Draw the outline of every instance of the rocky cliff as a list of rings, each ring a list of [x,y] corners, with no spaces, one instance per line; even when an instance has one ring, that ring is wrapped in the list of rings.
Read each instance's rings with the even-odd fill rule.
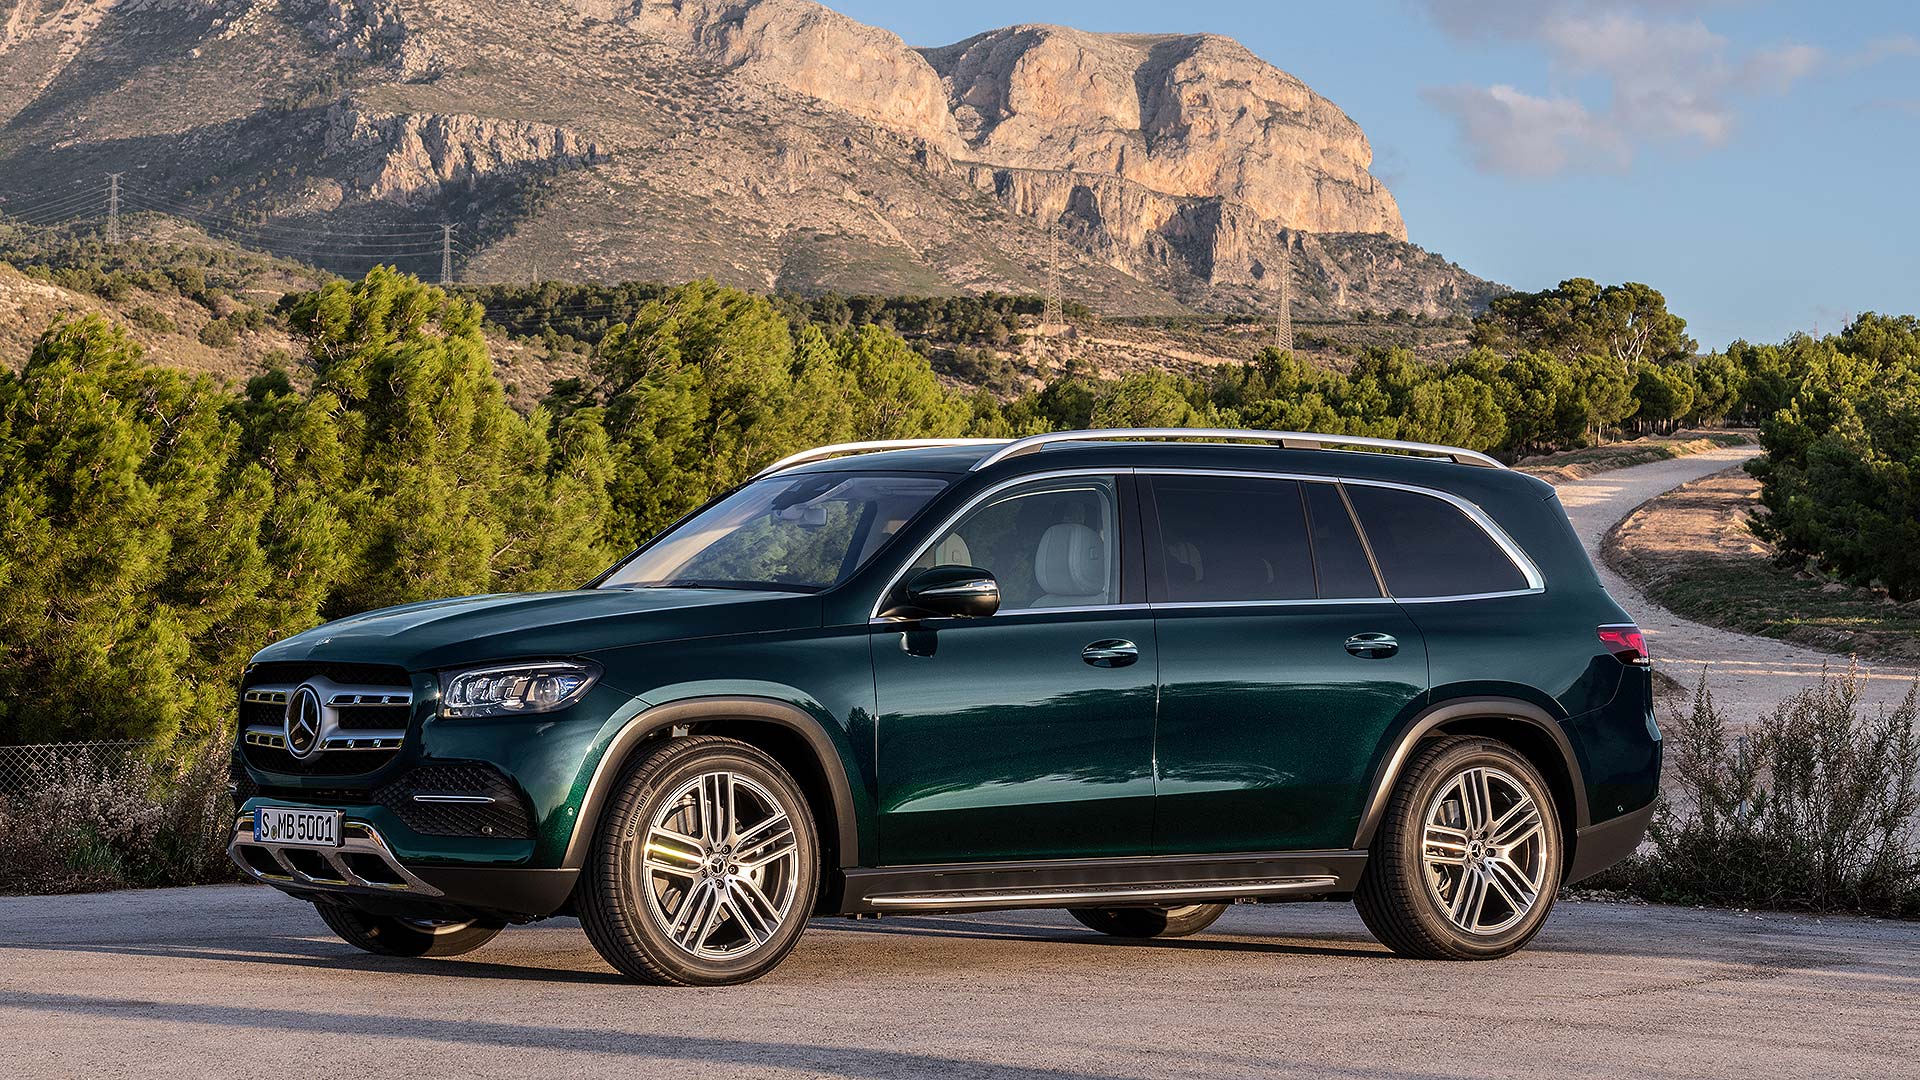
[[[176,211],[208,224],[271,220],[242,238],[352,274],[379,259],[436,271],[438,257],[417,251],[424,224],[455,224],[458,272],[469,277],[717,278],[749,287],[935,293],[963,290],[1037,290],[1047,277],[1048,232],[1063,240],[1060,273],[1074,297],[1111,312],[1270,309],[1284,268],[1303,314],[1359,309],[1467,310],[1487,297],[1490,285],[1411,245],[1392,197],[1368,172],[1372,152],[1361,129],[1332,103],[1231,40],[1213,36],[1113,36],[1038,25],[997,30],[944,48],[921,49],[806,0],[0,0],[0,210],[127,172],[128,210]]]

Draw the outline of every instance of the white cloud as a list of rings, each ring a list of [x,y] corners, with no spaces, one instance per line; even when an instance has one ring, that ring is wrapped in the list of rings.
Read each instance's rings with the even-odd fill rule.
[[[1785,93],[1828,60],[1819,48],[1798,44],[1742,52],[1704,22],[1701,14],[1733,5],[1730,0],[1416,0],[1446,32],[1461,38],[1498,39],[1533,45],[1544,52],[1555,79],[1596,80],[1604,86],[1604,101],[1590,104],[1574,97],[1536,97],[1505,85],[1478,90],[1443,88],[1427,93],[1427,100],[1454,117],[1481,168],[1537,176],[1583,168],[1621,169],[1630,164],[1636,146],[1654,140],[1671,140],[1712,147],[1727,143],[1737,127],[1741,97]],[[1527,131],[1505,130],[1494,120],[1502,113]],[[1539,158],[1521,158],[1521,149],[1532,148]]]
[[[1430,103],[1455,117],[1465,142],[1471,147],[1477,167],[1487,171],[1527,176],[1549,175],[1576,168],[1623,170],[1630,162],[1630,151],[1618,135],[1596,120],[1582,103],[1572,98],[1538,98],[1504,84],[1486,88],[1463,86],[1428,89],[1422,94]]]

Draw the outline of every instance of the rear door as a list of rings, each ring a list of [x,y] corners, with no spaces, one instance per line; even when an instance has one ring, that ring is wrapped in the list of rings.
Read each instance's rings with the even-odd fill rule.
[[[1351,844],[1367,794],[1370,764],[1383,736],[1427,695],[1426,645],[1412,620],[1386,595],[1338,483],[1266,476],[1161,473],[1140,475],[1149,599],[1153,602],[1162,686],[1156,742],[1155,850],[1164,854],[1345,849]]]

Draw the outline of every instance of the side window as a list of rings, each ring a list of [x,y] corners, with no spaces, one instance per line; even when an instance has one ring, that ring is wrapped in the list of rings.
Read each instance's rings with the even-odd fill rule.
[[[1316,587],[1301,485],[1297,481],[1228,477],[1161,475],[1151,480],[1161,541],[1167,603],[1314,599]]]
[[[938,565],[970,565],[991,571],[1001,587],[1001,612],[1043,609],[1104,606],[1119,603],[1119,551],[1117,501],[1113,480],[1105,477],[1077,477],[1043,482],[1003,492],[973,510],[915,561],[915,570]]]
[[[1350,483],[1345,488],[1361,523],[1390,595],[1408,598],[1458,596],[1525,590],[1527,581],[1520,569],[1479,525],[1453,504],[1431,496],[1403,490]]]
[[[1335,484],[1311,482],[1303,485],[1310,512],[1312,541],[1320,599],[1377,598],[1381,596],[1380,586],[1339,488]]]

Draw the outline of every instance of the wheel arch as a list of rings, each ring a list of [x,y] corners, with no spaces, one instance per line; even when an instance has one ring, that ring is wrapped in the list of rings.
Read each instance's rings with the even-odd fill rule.
[[[1499,740],[1527,758],[1545,777],[1559,807],[1567,849],[1570,858],[1576,832],[1590,823],[1586,792],[1578,760],[1569,737],[1558,722],[1541,707],[1513,698],[1481,697],[1438,703],[1422,711],[1408,724],[1376,766],[1353,846],[1357,850],[1369,849],[1393,790],[1418,746],[1426,740],[1453,735],[1477,735]]]
[[[765,751],[786,768],[805,793],[823,848],[823,865],[842,869],[858,864],[860,854],[858,816],[844,759],[824,725],[806,710],[790,702],[755,696],[706,696],[654,705],[635,716],[609,742],[589,781],[562,864],[567,869],[581,869],[613,789],[628,761],[658,740],[668,738],[677,727],[734,738]]]

